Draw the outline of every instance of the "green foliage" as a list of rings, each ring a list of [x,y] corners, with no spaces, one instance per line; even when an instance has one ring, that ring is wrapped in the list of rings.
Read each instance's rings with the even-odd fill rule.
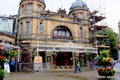
[[[103,29],[99,31],[98,31],[95,33],[93,34],[96,34],[108,36],[108,41],[111,48],[115,48],[116,47],[118,38],[117,39],[118,35],[118,34],[114,32],[112,28],[108,27]]]
[[[108,63],[111,62],[112,58],[110,58],[109,53],[110,55],[110,50],[102,50],[100,55],[99,55],[94,59],[98,62],[96,63],[102,65],[102,64],[106,63],[110,64]]]
[[[3,78],[7,75],[7,71],[3,69],[0,69],[0,76],[4,77]]]
[[[17,53],[12,51],[9,53],[10,57],[16,57],[17,55]]]
[[[89,54],[87,58],[89,61],[93,61],[94,59],[97,55],[98,54]]]
[[[102,62],[103,58],[103,55],[100,55],[96,57],[95,60],[100,61],[98,62]]]
[[[5,62],[8,62],[9,60],[5,57],[4,56],[2,60]]]
[[[37,53],[33,53],[32,56],[33,57],[37,56]]]
[[[101,53],[104,57],[110,57],[110,50],[102,50]]]

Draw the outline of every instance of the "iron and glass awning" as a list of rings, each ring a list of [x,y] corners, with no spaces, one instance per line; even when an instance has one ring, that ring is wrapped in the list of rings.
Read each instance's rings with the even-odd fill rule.
[[[78,52],[83,53],[84,52],[93,53],[97,53],[98,52],[97,48],[88,47],[84,47],[76,45],[67,45],[63,44],[65,45],[61,44],[60,45],[52,44],[39,44],[37,48],[38,48],[38,51],[58,51],[71,52]]]

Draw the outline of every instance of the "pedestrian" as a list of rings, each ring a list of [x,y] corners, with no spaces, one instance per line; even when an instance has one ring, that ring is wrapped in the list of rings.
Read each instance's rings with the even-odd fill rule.
[[[80,73],[81,72],[80,67],[80,62],[78,57],[75,57],[75,66],[74,73],[78,72],[77,71],[77,69]]]
[[[15,68],[16,64],[15,58],[13,57],[10,62],[10,70],[11,72],[15,72]]]

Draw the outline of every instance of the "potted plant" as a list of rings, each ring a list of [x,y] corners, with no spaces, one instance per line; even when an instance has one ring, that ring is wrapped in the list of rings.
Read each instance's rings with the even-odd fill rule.
[[[0,69],[0,80],[3,80],[6,75],[7,75],[7,71],[3,69]]]

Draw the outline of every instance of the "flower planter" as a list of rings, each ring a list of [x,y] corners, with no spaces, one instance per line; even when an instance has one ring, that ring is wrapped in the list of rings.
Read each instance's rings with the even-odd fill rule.
[[[101,71],[102,72],[98,72],[99,76],[114,76],[115,72],[111,72]]]
[[[0,80],[3,80],[4,79],[1,75],[0,78]]]

